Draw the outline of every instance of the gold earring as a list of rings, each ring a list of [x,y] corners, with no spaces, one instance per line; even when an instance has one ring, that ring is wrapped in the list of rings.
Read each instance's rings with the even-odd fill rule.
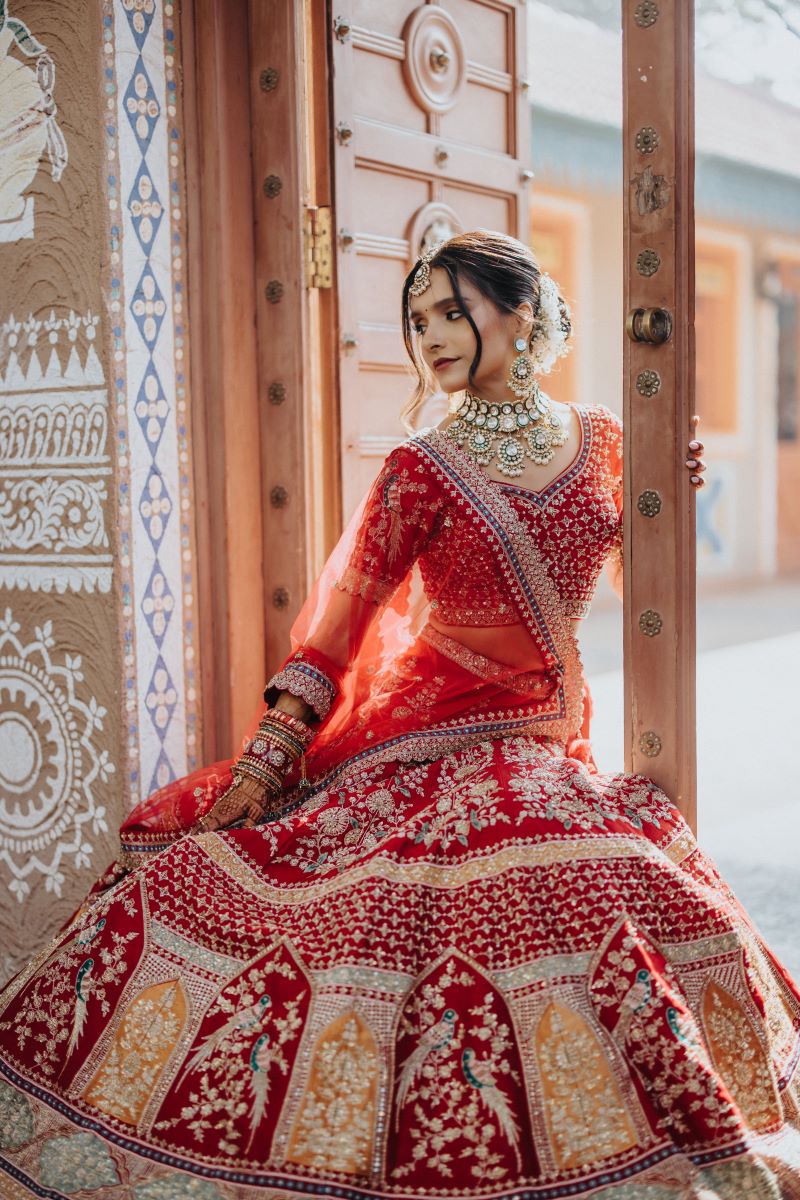
[[[517,337],[514,341],[514,349],[519,352],[512,362],[507,381],[507,385],[514,394],[523,398],[530,394],[532,387],[535,383],[532,357],[528,352],[528,343],[523,337]]]

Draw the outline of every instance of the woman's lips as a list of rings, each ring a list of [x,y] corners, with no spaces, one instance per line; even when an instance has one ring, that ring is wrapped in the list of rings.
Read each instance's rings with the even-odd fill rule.
[[[448,359],[439,359],[434,362],[434,369],[439,370],[443,369],[455,362],[458,361],[456,358],[450,358]]]

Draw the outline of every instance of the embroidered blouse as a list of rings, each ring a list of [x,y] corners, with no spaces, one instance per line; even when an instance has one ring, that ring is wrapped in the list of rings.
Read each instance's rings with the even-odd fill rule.
[[[413,452],[413,437],[389,453],[369,495],[352,553],[336,584],[340,590],[376,604],[386,603],[417,561],[425,593],[437,618],[442,624],[480,627],[518,624],[519,618],[509,599],[494,556],[459,509],[459,503],[433,479],[423,459]],[[619,417],[603,405],[577,406],[582,432],[580,447],[572,463],[540,492],[497,480],[531,534],[556,586],[566,616],[580,618],[587,615],[604,561],[621,547],[622,515],[622,426]],[[341,671],[317,648],[303,646],[290,655],[268,684],[264,697],[272,704],[282,688],[305,700],[321,719],[326,715],[341,684]]]

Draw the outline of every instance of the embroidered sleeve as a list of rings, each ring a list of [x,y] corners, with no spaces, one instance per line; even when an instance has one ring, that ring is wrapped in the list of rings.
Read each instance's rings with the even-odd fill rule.
[[[278,671],[267,682],[264,693],[264,699],[270,707],[274,705],[281,691],[287,691],[306,702],[315,712],[319,720],[323,720],[327,715],[339,691],[342,669],[316,647],[305,646],[296,650],[285,659]]]
[[[263,697],[271,707],[284,689],[305,702],[312,708],[319,721],[323,721],[341,694],[342,679],[358,652],[361,640],[383,604],[388,602],[431,537],[440,503],[435,483],[426,474],[423,462],[411,451],[400,446],[389,454],[367,496],[353,542],[329,594],[321,603],[318,620],[268,681]]]
[[[617,511],[619,519],[613,540],[609,549],[609,556],[621,571],[623,562],[623,428],[621,419],[609,408],[608,413],[608,478],[611,498]]]
[[[371,490],[352,553],[336,584],[339,589],[377,604],[383,604],[390,598],[426,545],[432,533],[439,506],[436,489],[422,461],[401,445],[388,456]]]

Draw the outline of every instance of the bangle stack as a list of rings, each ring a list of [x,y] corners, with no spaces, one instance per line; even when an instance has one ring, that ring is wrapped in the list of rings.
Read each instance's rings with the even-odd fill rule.
[[[270,709],[263,716],[255,734],[246,745],[242,753],[233,766],[234,779],[241,778],[258,782],[265,791],[275,794],[280,792],[284,776],[292,763],[304,753],[314,736],[314,732],[305,722],[281,709]]]

